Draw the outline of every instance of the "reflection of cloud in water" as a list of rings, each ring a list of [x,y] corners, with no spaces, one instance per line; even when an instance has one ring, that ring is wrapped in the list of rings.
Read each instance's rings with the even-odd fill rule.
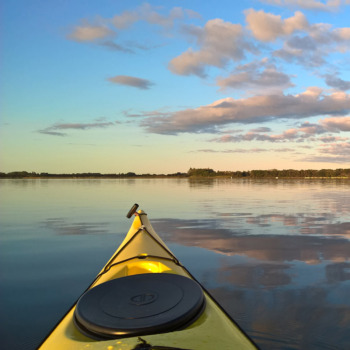
[[[348,331],[350,322],[350,305],[333,306],[329,302],[329,292],[326,288],[315,286],[309,286],[302,289],[285,289],[277,288],[267,291],[263,289],[240,289],[232,291],[232,289],[223,287],[210,289],[210,293],[214,296],[231,316],[255,339],[262,350],[289,349],[306,349],[310,350],[327,349],[347,349],[350,341],[350,335]],[[344,299],[346,294],[342,293]]]
[[[350,323],[350,257],[349,222],[338,222],[333,214],[303,215],[260,215],[253,217],[243,213],[239,216],[223,215],[219,219],[195,220],[163,219],[151,221],[157,232],[168,242],[172,242],[191,247],[197,246],[221,254],[209,271],[200,268],[201,262],[197,262],[198,278],[242,328],[250,334],[262,350],[289,349],[346,349],[350,341],[349,327]],[[269,234],[269,227],[278,222],[285,226],[294,226],[296,234],[280,234],[287,231],[273,229],[273,234]],[[210,253],[203,253],[203,260],[206,255]]]
[[[349,187],[342,185],[342,191],[335,191],[331,188],[328,192],[324,186],[321,191],[313,195],[318,202],[321,209],[326,212],[330,213],[334,213],[337,215],[342,215],[349,216],[350,208],[350,204],[348,191],[350,188],[350,182],[346,180],[345,184]]]
[[[245,255],[249,257],[264,261],[284,262],[291,261],[301,261],[310,264],[318,264],[325,260],[332,260],[336,262],[341,262],[349,260],[350,245],[350,241],[342,237],[336,236],[331,237],[294,235],[266,235],[252,234],[252,230],[231,230],[218,227],[216,220],[203,220],[199,221],[191,220],[167,219],[160,220],[151,220],[157,232],[168,242],[173,242],[188,246],[197,246],[211,250],[221,254],[230,255]],[[342,230],[348,231],[348,223],[342,223],[338,224],[332,224],[333,232],[345,234]]]
[[[261,215],[247,218],[246,221],[247,224],[257,225],[259,227],[267,227],[271,226],[275,222],[279,222],[283,224],[283,226],[292,226],[299,230],[299,234],[308,234],[325,236],[330,235],[338,235],[350,238],[350,222],[342,222],[332,223],[332,220],[334,220],[334,215],[325,213],[324,214],[315,216],[306,216],[305,214],[289,215],[278,215],[274,214],[268,215]]]
[[[337,263],[331,264],[326,266],[326,273],[327,281],[330,283],[335,283],[345,281],[349,281],[350,279],[350,263],[346,263],[344,262],[342,263]]]
[[[106,233],[109,231],[105,228],[108,223],[86,223],[82,222],[74,223],[67,223],[64,218],[51,218],[43,222],[43,225],[45,228],[53,230],[56,234],[61,235],[76,235],[95,234],[99,234]]]
[[[306,228],[303,232],[303,233],[312,234],[319,234],[319,233],[321,229],[321,234],[326,235],[335,235],[347,237],[350,239],[350,222],[344,222],[342,223],[330,224],[322,225],[324,226],[320,228],[314,227]]]
[[[285,271],[291,267],[287,264],[266,264],[244,265],[226,266],[221,269],[219,275],[219,281],[242,287],[274,287],[291,284],[291,277]]]
[[[304,214],[289,215],[275,214],[261,215],[253,217],[247,218],[246,221],[249,224],[254,224],[260,226],[271,226],[271,223],[278,222],[282,223],[285,226],[291,226],[310,225],[319,224],[327,220],[330,220],[334,218],[334,216],[330,214],[325,213],[319,216],[307,216]]]

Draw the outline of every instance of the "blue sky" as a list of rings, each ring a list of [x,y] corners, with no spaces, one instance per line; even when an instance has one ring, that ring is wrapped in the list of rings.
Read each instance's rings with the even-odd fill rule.
[[[133,171],[137,173],[169,173],[187,170],[191,167],[207,167],[219,170],[349,168],[350,164],[350,22],[350,0],[314,0],[196,1],[123,1],[111,0],[89,1],[70,1],[8,0],[1,3],[1,69],[0,171],[7,172],[19,170],[42,172],[89,172],[114,173]]]

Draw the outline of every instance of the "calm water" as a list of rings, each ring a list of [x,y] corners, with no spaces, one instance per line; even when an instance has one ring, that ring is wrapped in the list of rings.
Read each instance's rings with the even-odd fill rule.
[[[216,298],[262,349],[350,349],[350,182],[345,180],[292,180],[249,181],[243,180],[213,180],[191,181],[186,179],[88,180],[66,180],[0,180],[0,336],[2,349],[35,349],[40,341],[83,291],[121,242],[131,223],[124,215],[135,201],[146,211],[155,229],[181,261]]]

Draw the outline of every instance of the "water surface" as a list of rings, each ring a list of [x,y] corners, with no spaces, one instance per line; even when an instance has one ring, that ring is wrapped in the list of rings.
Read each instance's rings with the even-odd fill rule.
[[[71,179],[5,180],[0,181],[0,311],[0,335],[5,349],[35,349],[38,343],[76,300],[121,242],[131,223],[124,216],[135,201],[146,211],[155,229],[177,256],[262,349],[348,349],[350,342],[350,222],[349,180],[258,180],[118,179],[85,180]]]

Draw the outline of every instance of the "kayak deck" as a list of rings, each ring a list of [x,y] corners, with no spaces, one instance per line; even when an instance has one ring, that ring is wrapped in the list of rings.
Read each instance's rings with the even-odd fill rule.
[[[257,348],[238,326],[194,279],[185,267],[181,265],[175,256],[156,233],[148,220],[147,216],[143,211],[138,211],[128,233],[123,242],[80,299],[64,317],[43,343],[39,349],[46,350],[65,349],[69,350],[92,349],[96,350],[139,349],[251,349]],[[113,295],[117,295],[121,289],[122,281],[132,282],[128,288],[135,291],[133,298],[136,305],[146,304],[139,307],[131,306],[131,313],[146,309],[153,315],[149,319],[156,324],[155,329],[148,335],[149,330],[142,331],[140,335],[134,335],[134,329],[129,333],[118,332],[113,339],[108,339],[111,335],[105,335],[101,338],[84,335],[79,326],[80,322],[85,322],[85,315],[90,313],[94,317],[96,311],[80,312],[79,309],[84,302],[94,298],[93,294],[104,293],[103,289],[113,288]],[[164,300],[163,309],[174,309],[166,297],[160,295],[159,287],[164,285],[165,296],[169,293],[178,298],[181,302],[174,300],[174,304],[181,304],[182,298],[177,291],[177,287],[171,285],[174,276],[176,281],[189,283],[189,301],[185,301],[198,310],[196,318],[184,311],[192,319],[191,324],[171,326],[179,329],[157,331],[157,323],[164,318],[163,314],[153,317],[154,311],[150,311],[153,303],[152,295],[156,294],[158,299]],[[148,286],[149,293],[137,293],[138,280],[146,281],[148,276],[154,277],[154,288]],[[95,304],[114,306],[110,304],[112,289]],[[204,299],[202,304],[196,286],[199,286]],[[144,322],[143,318],[147,316],[142,314],[135,317]],[[192,299],[197,292],[199,300]],[[107,310],[107,314],[113,314],[114,310]],[[131,324],[128,315],[126,315],[127,323]],[[106,318],[101,314],[104,323]],[[120,306],[116,306],[120,312]]]

